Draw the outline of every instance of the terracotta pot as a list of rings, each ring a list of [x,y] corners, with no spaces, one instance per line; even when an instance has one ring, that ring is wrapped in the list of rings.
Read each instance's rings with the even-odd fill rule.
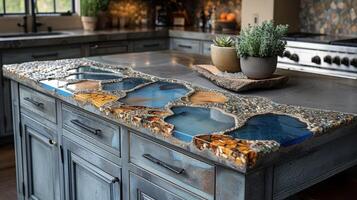
[[[81,19],[83,25],[83,29],[86,31],[92,31],[96,30],[97,23],[98,19],[99,18],[95,17],[82,16]]]
[[[241,71],[240,66],[239,59],[237,55],[237,52],[235,47],[219,47],[213,44],[211,46],[211,57],[213,65],[217,67],[220,71],[233,72],[237,72]]]
[[[252,79],[266,79],[271,77],[276,70],[277,61],[277,57],[275,56],[273,57],[264,58],[256,57],[249,57],[243,58],[243,56],[240,60],[242,72],[249,78]]]

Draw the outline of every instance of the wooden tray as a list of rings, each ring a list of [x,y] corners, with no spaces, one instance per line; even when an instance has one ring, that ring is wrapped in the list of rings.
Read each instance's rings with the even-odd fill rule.
[[[255,89],[263,89],[276,88],[284,86],[287,82],[289,78],[286,76],[276,74],[272,77],[268,79],[258,80],[248,79],[242,72],[234,73],[220,72],[215,66],[211,65],[195,65],[191,68],[211,81],[215,84],[221,87],[232,91],[239,92]]]

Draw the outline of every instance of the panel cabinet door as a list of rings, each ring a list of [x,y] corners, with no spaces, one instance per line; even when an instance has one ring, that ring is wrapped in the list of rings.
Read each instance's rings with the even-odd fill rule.
[[[117,200],[121,199],[120,179],[121,175],[120,168],[113,163],[95,154],[76,143],[71,141],[65,137],[63,137],[64,163],[65,171],[66,193],[67,199],[74,200]]]
[[[58,168],[59,160],[57,144],[55,135],[53,131],[30,119],[23,114],[21,118],[22,122],[22,135],[24,139],[23,146],[24,164],[25,162],[24,172],[25,199],[44,200],[56,200],[60,199],[59,188],[59,172]]]

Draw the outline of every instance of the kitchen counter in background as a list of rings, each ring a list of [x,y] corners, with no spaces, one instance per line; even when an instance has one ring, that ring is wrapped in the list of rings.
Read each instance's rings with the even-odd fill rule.
[[[1,35],[11,35],[11,33],[0,34],[0,49],[15,48],[21,48],[42,46],[59,45],[64,45],[80,43],[99,42],[104,41],[125,40],[146,39],[162,37],[174,37],[191,39],[204,40],[211,40],[215,37],[213,36],[222,34],[227,35],[235,35],[239,34],[239,31],[219,31],[203,30],[198,28],[176,27],[170,28],[144,28],[124,29],[120,30],[116,29],[110,30],[102,30],[91,32],[86,32],[82,30],[75,30],[55,31],[55,33],[62,33],[60,34],[50,35],[46,36],[20,37],[1,37]]]

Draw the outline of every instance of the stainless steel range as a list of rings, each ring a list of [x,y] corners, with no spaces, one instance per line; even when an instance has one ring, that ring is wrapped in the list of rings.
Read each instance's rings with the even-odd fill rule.
[[[313,73],[323,74],[348,78],[357,79],[357,38],[347,39],[334,36],[316,34],[306,33],[295,33],[289,35],[285,38],[287,41],[287,46],[283,56],[278,59],[278,68],[302,71]]]

